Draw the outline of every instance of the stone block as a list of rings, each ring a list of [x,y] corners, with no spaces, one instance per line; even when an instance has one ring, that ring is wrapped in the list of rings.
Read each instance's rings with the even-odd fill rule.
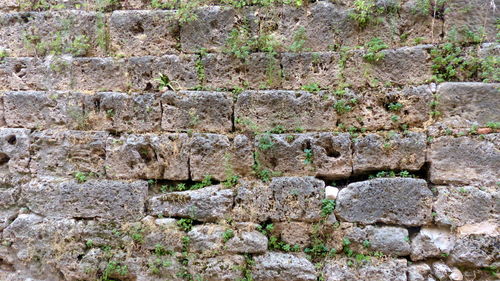
[[[449,230],[445,228],[429,227],[423,227],[420,231],[416,236],[412,238],[411,260],[415,261],[422,260],[435,257],[436,258],[442,257],[444,255],[449,255],[454,246],[455,238],[453,234]]]
[[[189,262],[188,268],[188,272],[192,275],[194,280],[221,281],[226,281],[239,280],[243,278],[243,274],[240,268],[244,267],[245,263],[245,257],[238,255],[226,255],[224,256],[220,256],[204,259],[194,259]]]
[[[240,231],[236,231],[235,236],[227,241],[225,244],[228,252],[233,253],[252,254],[256,254],[265,253],[268,248],[268,238],[260,232],[256,231],[248,231],[242,230]]]
[[[204,132],[222,133],[232,131],[232,126],[233,101],[231,96],[225,93],[218,92],[185,91],[177,92],[173,92],[169,91],[162,95],[162,129],[166,131],[193,130],[197,132]]]
[[[112,178],[128,179],[132,178],[151,179],[186,180],[189,179],[188,165],[189,151],[188,143],[189,137],[185,134],[147,134],[139,135],[132,134],[119,137],[111,137],[107,139],[106,156],[106,174]]]
[[[0,128],[0,186],[4,185],[9,186],[16,182],[15,178],[29,173],[30,155],[29,151],[30,145],[30,131],[25,129],[4,128]]]
[[[409,226],[416,226],[428,224],[432,221],[431,213],[432,209],[432,192],[427,188],[427,184],[424,180],[409,178],[378,178],[376,179],[349,184],[346,188],[341,189],[338,195],[335,213],[338,218],[350,222],[355,222],[365,224],[370,224],[378,222],[389,224],[393,224]]]
[[[152,10],[131,10],[127,11],[114,11],[109,18],[110,46],[115,53],[122,54],[128,57],[149,55],[160,56],[166,54],[178,53],[179,41],[178,43],[179,26],[174,11]]]
[[[72,63],[72,71],[74,84],[73,85],[73,89],[83,91],[115,91],[119,92],[128,90],[128,81],[126,73],[126,63],[124,59],[102,58],[97,58],[75,58]]]
[[[282,84],[284,89],[300,89],[302,86],[314,83],[323,89],[328,88],[332,88],[339,85],[341,72],[339,61],[341,56],[337,53],[329,52],[314,53],[310,52],[303,52],[299,53],[286,53],[282,54],[281,62],[283,66],[283,74],[284,76]]]
[[[347,230],[344,236],[346,238],[352,243],[349,247],[356,252],[368,254],[372,251],[377,251],[392,256],[405,256],[409,255],[411,250],[408,230],[404,228],[391,226],[384,226],[378,227],[369,225],[363,228],[361,227],[353,227]]]
[[[232,212],[233,218],[237,221],[263,222],[267,220],[271,211],[272,190],[268,188],[268,186],[260,181],[240,180],[235,193],[235,203]]]
[[[206,223],[201,225],[193,226],[193,228],[189,231],[187,235],[190,239],[190,251],[201,254],[206,253],[213,251],[220,251],[224,245],[223,238],[223,234],[225,230],[225,227],[217,224]]]
[[[253,160],[252,145],[249,138],[244,135],[237,135],[231,140],[226,135],[210,134],[194,134],[189,145],[190,149],[190,167],[191,179],[198,182],[208,175],[216,180],[221,181],[232,175],[244,176],[249,175],[252,171]]]
[[[256,159],[262,167],[286,176],[314,176],[322,178],[331,179],[347,178],[351,175],[352,169],[352,159],[351,142],[349,134],[319,133],[309,133],[305,134],[265,134],[257,136],[255,143],[257,154]]]
[[[268,252],[268,253],[254,257],[255,264],[252,269],[252,275],[255,281],[268,281],[272,280],[277,281],[309,281],[316,280],[316,271],[313,264],[303,256],[276,252]]]
[[[323,273],[325,277],[325,280],[332,281],[365,281],[380,280],[403,281],[407,280],[406,274],[407,270],[407,261],[404,259],[391,259],[385,260],[372,258],[371,262],[358,266],[360,267],[349,266],[346,259],[328,261],[323,269]]]

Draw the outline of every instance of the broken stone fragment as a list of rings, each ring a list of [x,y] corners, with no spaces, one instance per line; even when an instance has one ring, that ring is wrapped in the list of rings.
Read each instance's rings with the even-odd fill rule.
[[[337,197],[339,192],[339,189],[335,187],[331,186],[326,186],[325,189],[325,198],[329,200],[336,200]]]
[[[377,222],[410,226],[424,225],[432,221],[431,213],[432,207],[432,192],[428,189],[426,181],[421,179],[405,178],[378,178],[376,179],[353,183],[342,189],[338,195],[337,204],[335,212],[336,216],[342,220],[350,222],[356,222],[364,224],[371,224]]]
[[[412,240],[412,244],[411,259],[414,261],[423,260],[429,258],[436,257],[440,257],[443,255],[449,255],[453,248],[454,247],[455,239],[454,235],[448,229],[444,228],[427,227],[423,227],[420,231]]]

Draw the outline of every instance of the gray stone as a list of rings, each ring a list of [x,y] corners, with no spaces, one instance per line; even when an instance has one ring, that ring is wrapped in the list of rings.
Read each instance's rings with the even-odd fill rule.
[[[116,59],[107,57],[109,58],[75,58],[72,62],[72,71],[74,84],[73,85],[73,89],[81,91],[126,91],[128,88],[125,60],[121,59]]]
[[[252,275],[255,281],[299,281],[316,280],[316,271],[312,263],[303,256],[276,252],[268,252],[266,254],[254,257],[255,264],[252,269]]]
[[[24,175],[29,173],[30,156],[29,152],[30,142],[29,130],[24,129],[4,128],[0,128],[0,186],[6,184],[8,186],[15,183],[14,178],[20,175]]]
[[[271,130],[280,126],[285,131],[308,130],[333,130],[336,126],[337,116],[333,106],[335,101],[326,92],[312,93],[301,91],[245,91],[239,95],[235,107],[236,129],[257,132],[261,132]]]
[[[431,105],[433,97],[432,85],[420,85],[422,86],[406,87],[401,90],[388,92],[385,96],[384,106],[390,115],[389,119],[393,116],[398,116],[398,122],[385,122],[388,123],[397,123],[394,125],[405,124],[411,127],[423,127],[425,122],[427,122],[430,118]],[[402,104],[402,108],[396,111],[389,109],[390,103],[398,103]]]
[[[203,259],[196,259],[190,260],[188,267],[188,272],[193,276],[193,280],[218,281],[226,281],[239,280],[244,276],[240,268],[243,268],[245,263],[245,257],[238,255],[227,255],[225,256],[219,256],[211,258]]]
[[[273,223],[274,229],[272,234],[278,237],[282,241],[288,244],[293,246],[297,245],[302,249],[310,245],[312,231],[310,223],[298,222],[276,222],[278,223]]]
[[[252,172],[253,158],[253,153],[252,145],[249,138],[244,135],[236,135],[231,141],[226,135],[210,134],[194,134],[189,145],[190,149],[190,175],[192,180],[199,181],[208,175],[217,180],[222,181],[233,175],[244,176],[248,175]]]
[[[45,130],[32,133],[32,142],[30,147],[31,159],[29,167],[32,174],[40,176],[59,176],[64,177],[73,176],[78,172],[85,173],[90,176],[103,176],[105,172],[106,142],[108,135],[106,132],[64,131],[56,130]]]
[[[229,189],[224,189],[223,185],[214,185],[197,190],[193,190],[181,192],[173,192],[153,197],[149,199],[148,209],[150,214],[155,215],[161,215],[169,217],[186,217],[201,221],[216,221],[220,219],[224,219],[231,209],[233,202],[233,191]]]
[[[242,221],[263,222],[267,220],[271,211],[272,190],[270,188],[260,181],[241,180],[236,188],[235,203],[232,212],[233,218],[237,221]]]
[[[93,218],[103,218],[119,220],[132,220],[140,218],[144,216],[144,210],[148,186],[145,181],[128,182],[124,182],[105,180],[92,180],[82,183],[78,183],[73,180],[68,180],[57,178],[53,178],[46,180],[34,180],[22,188],[22,197],[27,203],[27,207],[34,212],[45,216],[56,217]]]
[[[131,94],[121,93],[106,92],[85,96],[85,114],[87,118],[88,127],[94,130],[104,130],[116,132],[135,132],[140,133],[154,131],[159,131],[162,116],[162,110],[160,104],[160,96],[153,94]]]
[[[500,144],[500,134],[491,134],[483,139],[479,139],[466,137],[441,137],[436,139],[430,146],[427,153],[427,159],[430,163],[429,172],[429,177],[431,182],[437,184],[461,184],[465,185],[470,184],[496,184],[500,175],[500,154],[499,150]]]
[[[415,226],[427,224],[432,220],[431,214],[432,206],[432,192],[428,189],[425,181],[420,179],[406,178],[378,178],[376,179],[353,183],[344,188],[339,191],[335,213],[338,218],[350,222],[356,222],[364,224],[371,224],[377,222],[410,226]]]
[[[57,127],[68,128],[70,129],[79,127],[79,118],[83,118],[83,109],[82,105],[81,94],[68,92],[7,92],[4,97],[5,120],[8,127],[21,127],[33,129],[44,129]]]
[[[423,227],[420,231],[412,240],[411,258],[413,261],[417,261],[435,257],[440,257],[443,255],[449,255],[454,246],[455,240],[454,236],[449,230],[445,228],[427,227]]]
[[[204,224],[202,225],[195,226],[187,234],[190,239],[190,251],[198,253],[204,253],[220,251],[223,246],[223,235],[226,227],[214,224]]]
[[[232,130],[232,122],[233,100],[228,94],[220,92],[185,91],[177,92],[169,92],[162,95],[162,108],[163,112],[162,123],[162,129],[166,131],[193,130],[200,132],[224,133]]]
[[[256,151],[258,152],[256,160],[265,168],[285,176],[314,176],[327,179],[333,179],[346,178],[350,176],[352,171],[352,158],[351,143],[349,134],[319,133],[309,133],[307,134],[265,134],[257,136],[255,141]]]
[[[498,11],[494,8],[498,8],[498,2],[494,1],[468,0],[452,0],[448,3],[446,3],[446,11],[444,14],[444,31],[448,38],[453,38],[456,40],[471,41],[470,36],[466,32],[472,32],[487,42],[495,41],[497,34],[496,21],[498,18]]]
[[[425,163],[426,136],[422,133],[410,132],[404,135],[398,134],[389,134],[385,137],[374,133],[358,139],[354,143],[353,165],[354,173],[358,173],[381,170],[419,170]]]
[[[454,120],[458,120],[459,127],[469,128],[473,125],[484,125],[489,122],[498,122],[498,116],[500,116],[500,84],[478,83],[464,82],[466,83],[443,83],[438,86],[437,94],[439,99],[439,103],[436,109],[441,113],[445,123],[447,119]]]
[[[448,226],[461,226],[467,224],[473,224],[488,220],[492,215],[494,213],[495,201],[491,194],[476,187],[469,186],[461,187],[456,187],[438,186],[436,188],[438,192],[438,196],[434,206],[435,215],[434,219],[437,224]]]
[[[298,89],[305,85],[313,83],[317,84],[322,89],[333,87],[337,85],[340,81],[340,66],[338,62],[340,58],[339,53],[327,52],[316,53],[304,52],[299,53],[286,53],[282,54],[282,61],[284,78],[282,84],[284,89]]]
[[[227,241],[225,245],[227,247],[227,251],[231,253],[246,253],[255,254],[266,253],[268,246],[268,240],[266,236],[261,233],[257,231],[240,231],[235,234],[235,236]]]
[[[160,74],[169,78],[172,87],[176,90],[180,90],[194,87],[198,85],[198,79],[195,66],[195,55],[166,55],[159,57],[148,56],[142,57],[132,57],[127,60],[127,72],[129,79],[129,86],[132,90],[139,91],[152,91],[159,90],[159,82]]]
[[[355,227],[348,231],[345,236],[347,238],[352,242],[358,244],[351,247],[354,250],[359,252],[376,251],[393,256],[406,256],[410,254],[410,249],[411,249],[409,241],[408,230],[404,228],[389,226],[378,227],[370,226],[366,226],[365,228]],[[369,247],[363,245],[365,241],[369,241]]]
[[[189,176],[188,160],[189,156],[188,143],[189,139],[186,134],[151,134],[135,135],[134,134],[108,138],[106,150],[106,171],[107,175],[113,178],[132,178],[155,179],[182,180],[187,180]]]
[[[402,281],[406,281],[407,261],[404,259],[394,259],[382,260],[372,258],[370,263],[360,264],[357,266],[347,266],[347,259],[331,260],[327,260],[323,269],[323,273],[326,281],[364,281],[381,280]]]
[[[222,51],[230,32],[236,22],[236,17],[235,10],[227,7],[215,6],[206,6],[198,9],[195,13],[196,19],[188,22],[180,22],[181,26],[180,33],[180,40],[183,52],[198,52],[201,48],[205,49],[209,52],[218,52]]]
[[[408,281],[430,281],[426,278],[431,274],[431,269],[429,265],[425,263],[414,263],[416,264],[409,265],[408,268]]]
[[[435,261],[432,265],[432,270],[433,274],[439,281],[448,280],[449,274],[451,274],[451,269],[444,263],[440,261],[436,262]]]
[[[112,51],[128,56],[133,56],[154,55],[158,56],[166,54],[178,53],[178,38],[179,28],[178,23],[175,19],[175,11],[144,10],[142,11],[114,11],[109,18],[110,46]]]

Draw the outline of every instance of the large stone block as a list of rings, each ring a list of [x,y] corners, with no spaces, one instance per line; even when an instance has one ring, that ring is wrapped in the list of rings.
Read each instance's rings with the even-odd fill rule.
[[[449,230],[445,228],[427,227],[423,227],[418,234],[414,237],[412,239],[411,259],[414,261],[422,260],[435,257],[441,257],[444,255],[449,255],[454,246],[455,238],[453,234]]]
[[[97,40],[99,32],[98,22],[101,21],[95,12],[91,12],[74,10],[63,10],[61,11],[35,12],[21,13],[6,13],[0,15],[0,47],[8,49],[10,54],[14,56],[31,56],[53,54],[69,54],[77,56],[90,56],[102,53],[98,46]]]
[[[376,259],[371,259],[370,263],[360,265],[359,267],[353,266],[348,266],[348,261],[344,259],[327,261],[323,271],[326,281],[368,281],[377,280],[406,281],[407,263],[406,259],[390,259],[386,260]]]
[[[496,184],[500,176],[500,154],[499,150],[500,144],[500,134],[488,134],[483,139],[464,137],[441,137],[436,139],[430,146],[427,153],[427,159],[430,163],[429,175],[431,183],[440,184],[471,184],[475,185],[484,184]]]
[[[201,49],[205,49],[210,52],[220,52],[224,47],[229,34],[236,22],[236,15],[235,10],[227,7],[217,6],[206,6],[198,9],[195,14],[196,18],[195,20],[187,22],[180,22],[181,27],[180,32],[180,39],[182,51],[187,52],[197,52]]]
[[[442,115],[445,123],[453,123],[452,125],[465,128],[469,128],[473,125],[484,125],[489,122],[498,122],[500,114],[500,84],[480,83],[474,83],[469,82],[465,83],[443,83],[438,86],[437,91],[439,102],[437,109]]]
[[[16,90],[66,90],[71,89],[72,83],[71,70],[71,66],[73,58],[69,56],[48,56],[44,58],[22,57],[23,58],[9,57],[0,60],[0,90],[5,90],[9,91]]]
[[[109,133],[102,132],[66,131],[54,130],[45,130],[32,133],[32,143],[30,147],[31,160],[30,163],[30,172],[38,176],[59,176],[63,177],[74,176],[76,172],[91,173],[97,175],[103,176],[105,172],[106,142]]]
[[[232,124],[233,102],[232,97],[228,94],[220,92],[185,91],[177,92],[169,92],[162,95],[162,129],[166,131],[193,130],[197,132],[203,131],[217,133],[222,133],[232,131]]]
[[[235,106],[236,130],[266,131],[278,127],[286,131],[307,130],[331,130],[336,129],[337,115],[333,106],[335,102],[332,97],[328,96],[326,92],[312,93],[301,91],[245,91],[239,95]]]
[[[488,220],[494,212],[495,204],[495,199],[493,195],[476,187],[469,186],[461,187],[455,187],[439,186],[436,187],[438,194],[436,202],[434,204],[435,218],[435,222],[442,225],[455,227],[464,225],[477,223]]]
[[[73,89],[77,89],[83,91],[126,91],[129,87],[126,73],[125,60],[121,59],[116,60],[108,57],[109,58],[75,58],[72,62],[73,85]]]
[[[221,251],[224,245],[223,238],[225,227],[217,224],[205,223],[205,224],[193,226],[191,230],[187,234],[190,240],[190,246],[189,250],[192,252],[201,254],[208,253],[215,251]]]
[[[162,116],[162,111],[160,103],[160,94],[131,94],[123,93],[105,92],[85,96],[84,106],[88,127],[94,130],[103,130],[115,132],[134,132],[141,133],[155,131],[159,131]]]
[[[257,136],[255,143],[257,154],[256,159],[262,167],[287,176],[315,176],[328,179],[333,179],[346,178],[350,176],[352,171],[352,159],[351,142],[349,134],[319,133],[310,133],[306,134],[266,134]]]
[[[26,203],[27,207],[35,213],[53,217],[96,218],[101,218],[117,220],[132,220],[144,217],[144,210],[148,186],[146,181],[124,182],[105,180],[90,180],[84,183],[78,183],[73,180],[68,181],[63,179],[56,178],[52,178],[46,181],[33,180],[28,184],[23,187],[22,196]]]
[[[339,84],[341,71],[339,61],[341,56],[337,53],[329,52],[314,53],[308,52],[303,52],[301,53],[286,53],[282,54],[281,62],[283,66],[283,72],[284,78],[282,84],[284,89],[300,89],[302,86],[313,83],[317,84],[321,88],[332,88]]]
[[[346,230],[344,237],[348,239],[352,244],[348,246],[356,252],[364,253],[368,254],[372,251],[378,251],[391,256],[405,256],[409,255],[411,250],[408,230],[404,228],[391,226],[385,226],[377,227],[369,225],[363,228],[359,227],[353,227]]]
[[[138,56],[151,55],[160,56],[166,54],[178,53],[178,40],[179,28],[174,11],[148,10],[114,11],[109,18],[110,42],[111,50],[119,54],[130,56]]]
[[[233,253],[254,254],[265,253],[268,248],[268,238],[263,234],[261,232],[255,231],[237,230],[234,237],[228,240],[225,244],[228,252]]]
[[[252,146],[250,139],[244,135],[237,135],[231,140],[226,135],[210,134],[194,134],[189,145],[190,149],[190,167],[191,179],[195,181],[199,181],[209,174],[213,179],[221,181],[232,175],[246,176],[252,172],[253,159]]]
[[[309,281],[316,280],[316,271],[313,264],[303,256],[283,253],[275,252],[268,252],[268,253],[254,257],[255,264],[252,269],[252,275],[255,281]]]
[[[30,131],[25,129],[1,128],[0,131],[0,186],[6,185],[9,186],[14,183],[17,176],[23,175],[29,173],[30,155],[29,151],[30,145]]]
[[[107,139],[106,156],[106,174],[112,178],[117,178],[126,179],[131,178],[154,179],[183,180],[189,179],[188,161],[189,155],[188,145],[189,139],[187,134],[160,134],[162,135],[151,134],[135,135],[131,134],[118,137],[111,137]]]
[[[169,217],[186,217],[201,221],[216,221],[224,218],[228,215],[233,203],[233,191],[229,189],[225,189],[222,185],[215,185],[197,190],[193,190],[181,192],[173,192],[157,196],[150,198],[148,206],[150,215],[161,215]]]
[[[341,189],[337,198],[337,204],[335,213],[339,219],[351,222],[356,222],[364,224],[370,224],[378,222],[389,224],[394,224],[410,226],[415,226],[424,225],[432,221],[431,210],[432,212],[432,192],[427,188],[427,184],[424,180],[409,178],[380,178],[371,180],[349,184],[346,188]]]
[[[373,133],[357,139],[354,143],[353,166],[354,173],[360,173],[379,170],[418,170],[423,166],[425,161],[426,137],[423,133],[410,132],[405,134],[387,134],[385,137],[381,135]]]
[[[170,81],[173,88],[177,90],[193,88],[198,85],[198,78],[195,65],[195,55],[166,55],[159,57],[148,56],[142,57],[132,57],[127,60],[127,72],[129,79],[129,86],[132,90],[139,91],[154,91],[159,90],[159,84],[160,74],[166,76]]]
[[[193,277],[194,280],[219,281],[224,281],[241,280],[243,277],[243,272],[239,269],[244,267],[245,263],[245,257],[238,255],[225,255],[203,259],[192,259],[189,263],[188,267],[188,271]]]
[[[4,105],[6,125],[10,127],[21,127],[33,129],[62,128],[78,128],[78,118],[83,116],[82,95],[78,93],[64,92],[7,92],[4,97]]]
[[[369,63],[363,57],[364,51],[354,51],[350,52],[345,66],[344,77],[350,84],[356,88],[361,88],[367,86],[378,86],[384,83],[390,83],[394,85],[418,85],[424,83],[432,78],[430,56],[427,51],[428,46],[417,46],[413,47],[406,47],[380,51],[385,57],[378,62],[374,63]]]
[[[272,190],[268,188],[268,186],[260,181],[256,181],[240,180],[240,181],[236,189],[235,202],[232,212],[233,218],[237,221],[263,222],[267,220],[271,211]]]

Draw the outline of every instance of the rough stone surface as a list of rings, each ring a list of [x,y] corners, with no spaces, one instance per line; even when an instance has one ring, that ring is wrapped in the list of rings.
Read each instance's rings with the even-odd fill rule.
[[[223,234],[226,229],[222,226],[214,224],[205,224],[203,225],[195,226],[187,234],[190,239],[190,251],[200,253],[221,250],[223,246]]]
[[[265,254],[254,258],[255,262],[252,272],[254,280],[259,281],[269,281],[273,280],[278,281],[283,281],[290,280],[297,281],[316,280],[316,271],[312,263],[304,257],[288,254],[276,252],[269,252]]]
[[[381,178],[350,184],[339,192],[335,213],[340,219],[351,222],[357,222],[365,224],[369,224],[377,222],[410,226],[415,226],[427,224],[432,220],[431,214],[432,204],[432,192],[428,189],[425,181],[420,179],[402,178]]]
[[[226,256],[220,256],[212,258],[203,259],[195,260],[190,261],[189,266],[189,273],[193,276],[194,280],[199,279],[199,280],[216,281],[226,281],[237,280],[243,277],[242,271],[238,269],[245,265],[245,259],[243,256],[235,255],[228,255]]]
[[[327,261],[323,270],[326,281],[357,281],[386,280],[403,281],[407,280],[406,276],[407,266],[407,261],[403,259],[390,259],[386,261],[372,259],[372,262],[358,267],[349,267],[347,264],[347,260],[342,259],[338,260],[331,260]]]
[[[186,91],[184,92],[168,92],[162,95],[162,109],[163,113],[162,124],[162,129],[166,131],[193,130],[200,132],[207,131],[205,132],[220,133],[229,132],[232,128],[232,114],[233,102],[231,97],[225,93],[215,92],[202,92]]]
[[[215,221],[225,216],[229,211],[232,205],[233,199],[233,191],[229,189],[224,189],[223,185],[214,185],[198,190],[179,192],[173,192],[153,197],[149,199],[149,213],[153,215],[161,215],[169,217],[183,217],[190,218],[202,221]]]
[[[411,258],[414,262],[415,261],[421,260],[433,257],[439,257],[443,255],[449,255],[454,246],[455,240],[454,236],[450,231],[445,228],[423,227],[420,231],[416,236],[412,238],[411,243],[412,243]]]
[[[429,173],[431,182],[437,184],[487,184],[489,183],[494,184],[500,177],[500,163],[499,140],[500,134],[491,134],[483,140],[475,138],[461,137],[456,138],[446,136],[437,139],[431,144],[427,154],[427,158],[430,163]]]
[[[431,269],[429,265],[424,263],[414,263],[416,264],[409,265],[408,268],[408,281],[427,281],[431,271]]]
[[[74,83],[73,85],[73,89],[81,91],[116,91],[118,92],[127,90],[126,68],[125,66],[126,62],[122,59],[104,58],[77,58],[72,61],[72,65],[71,65]]]
[[[134,135],[132,134],[119,137],[109,137],[107,141],[106,154],[106,171],[109,176],[113,178],[132,178],[182,180],[186,180],[189,178],[188,155],[189,151],[187,143],[189,137],[185,134],[166,134],[158,135],[154,134]]]
[[[52,179],[48,181],[39,181],[35,180],[29,183],[23,188],[22,193],[23,200],[26,200],[28,208],[35,213],[46,216],[57,217],[90,218],[102,218],[124,220],[132,220],[140,218],[144,215],[144,209],[147,192],[147,183],[144,181],[130,182],[124,182],[104,180],[90,180],[84,183],[79,183],[73,180],[69,181],[62,179]]]
[[[241,231],[232,238],[226,242],[226,246],[229,252],[238,253],[246,253],[255,254],[266,253],[268,246],[268,240],[266,236],[259,232],[255,231]]]
[[[17,176],[29,173],[30,156],[29,152],[30,144],[30,131],[25,129],[5,128],[0,128],[0,185],[6,184],[8,186],[14,183]]]
[[[271,189],[265,184],[259,181],[252,181],[242,180],[236,189],[234,202],[235,202],[233,209],[233,216],[236,221],[247,221],[264,222],[269,218],[269,214],[271,210],[271,201],[273,194]]]
[[[333,99],[328,97],[324,98],[325,92],[316,93],[287,91],[245,91],[239,95],[235,107],[235,125],[237,130],[262,131],[270,130],[280,125],[285,131],[306,130],[324,130],[333,129],[336,125],[337,116],[333,107],[334,103]]]
[[[354,173],[358,173],[381,170],[419,170],[424,164],[425,160],[426,138],[424,134],[411,132],[405,135],[397,134],[388,134],[384,136],[377,134],[370,134],[361,138],[354,142],[353,167]]]
[[[410,247],[408,230],[403,228],[389,226],[379,227],[367,226],[364,228],[355,227],[349,230],[345,236],[347,238],[352,242],[359,245],[354,245],[350,248],[359,252],[374,251],[378,251],[391,256],[406,256],[410,254]],[[363,245],[367,240],[370,246]]]
[[[257,136],[255,142],[256,150],[259,154],[256,158],[262,166],[272,171],[281,173],[281,175],[308,175],[328,179],[346,178],[352,173],[352,160],[351,141],[348,134],[318,133],[310,134],[266,134]]]
[[[340,54],[331,52],[313,53],[306,52],[308,53],[283,53],[281,62],[283,66],[284,78],[282,84],[284,89],[296,89],[308,84],[315,83],[321,88],[327,88],[337,85],[340,81],[340,66],[338,63],[340,56]]]

